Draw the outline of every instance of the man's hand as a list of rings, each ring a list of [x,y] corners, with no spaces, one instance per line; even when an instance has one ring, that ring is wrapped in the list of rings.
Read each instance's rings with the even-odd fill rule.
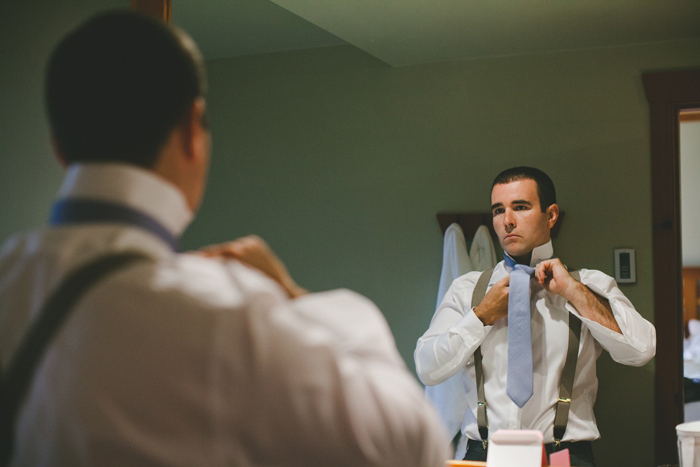
[[[595,293],[586,286],[573,278],[558,258],[543,261],[536,266],[534,276],[539,283],[548,291],[563,297],[584,317],[600,324],[617,333],[622,333],[616,321],[609,301]]]
[[[508,315],[509,280],[510,276],[508,275],[495,283],[488,291],[479,305],[474,310],[475,315],[481,320],[484,325],[492,325],[498,320]]]
[[[569,273],[565,266],[561,262],[558,258],[541,261],[535,268],[534,277],[543,288],[549,292],[562,296],[568,300],[576,287],[577,283]]]
[[[282,261],[278,258],[261,237],[251,235],[225,243],[206,247],[198,251],[199,254],[210,257],[234,258],[262,272],[281,285],[290,298],[296,298],[308,292],[297,285],[291,277]]]

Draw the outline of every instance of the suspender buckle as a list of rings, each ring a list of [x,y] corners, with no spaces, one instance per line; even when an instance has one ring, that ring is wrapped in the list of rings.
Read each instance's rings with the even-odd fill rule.
[[[555,448],[559,448],[561,443],[561,439],[555,439]]]
[[[488,440],[482,440],[482,444],[483,448],[485,451],[487,450]]]
[[[563,398],[561,397],[557,399],[559,402],[566,403],[570,404],[571,402],[571,398]]]

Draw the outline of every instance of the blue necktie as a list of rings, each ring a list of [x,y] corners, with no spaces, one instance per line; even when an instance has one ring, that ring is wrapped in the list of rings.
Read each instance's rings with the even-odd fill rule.
[[[533,375],[532,348],[530,324],[531,314],[530,281],[535,269],[524,265],[517,264],[510,258],[506,256],[506,264],[513,268],[510,277],[508,313],[508,358],[507,381],[507,394],[518,407],[522,408],[531,397],[533,393]]]
[[[118,204],[90,199],[65,199],[57,202],[53,205],[50,217],[50,225],[93,223],[116,223],[136,226],[148,231],[157,236],[169,244],[174,251],[179,251],[177,239],[167,228],[149,216],[137,210]]]

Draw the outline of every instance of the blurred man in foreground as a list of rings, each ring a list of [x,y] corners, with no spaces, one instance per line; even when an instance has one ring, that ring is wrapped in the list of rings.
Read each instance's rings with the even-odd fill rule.
[[[4,382],[17,403],[4,408],[13,440],[9,457],[11,465],[315,465],[440,466],[447,457],[444,431],[400,357],[382,315],[368,299],[344,289],[311,295],[299,287],[260,238],[252,237],[205,249],[201,254],[177,254],[177,240],[194,216],[202,198],[209,161],[210,137],[206,121],[204,65],[193,41],[185,33],[131,12],[111,12],[91,19],[64,38],[53,52],[47,72],[46,100],[55,152],[67,171],[47,228],[15,236],[6,243],[0,255],[0,349]],[[40,313],[56,289],[65,289],[68,276],[107,258],[120,262],[79,295],[53,333],[31,372],[25,390],[13,383],[29,365],[22,357]],[[91,268],[77,286],[81,286],[97,274]]]

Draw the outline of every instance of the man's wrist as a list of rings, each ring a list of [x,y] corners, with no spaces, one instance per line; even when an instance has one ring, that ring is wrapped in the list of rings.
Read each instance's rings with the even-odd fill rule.
[[[481,305],[476,305],[478,306],[472,308],[472,311],[474,314],[484,326],[489,326],[493,325],[493,322],[488,322],[487,315],[483,310],[483,306]]]
[[[570,280],[566,287],[561,295],[565,299],[573,304],[584,296],[589,289],[582,283],[576,280],[572,277],[570,277]]]

